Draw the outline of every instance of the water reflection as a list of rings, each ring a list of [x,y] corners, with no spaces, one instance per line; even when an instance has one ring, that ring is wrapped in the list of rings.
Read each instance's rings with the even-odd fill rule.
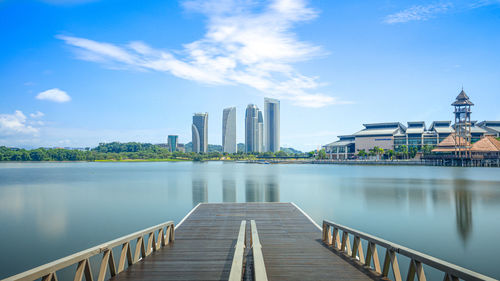
[[[280,190],[277,172],[275,169],[268,168],[266,171],[267,172],[265,176],[258,177],[254,177],[249,174],[245,180],[245,202],[280,202]]]
[[[472,199],[471,192],[468,190],[470,183],[469,181],[460,179],[455,181],[455,191],[454,189],[455,197],[455,207],[457,228],[459,235],[465,243],[472,231]]]
[[[208,186],[207,182],[205,178],[195,178],[197,179],[192,179],[192,204],[194,208],[198,203],[204,203],[208,202]]]
[[[362,181],[361,189],[363,189],[364,197],[367,206],[371,208],[379,208],[383,206],[396,206],[400,209],[408,208],[411,213],[426,211],[433,212],[429,205],[435,208],[451,207],[450,204],[454,199],[455,211],[455,220],[457,232],[464,244],[470,236],[473,229],[472,220],[472,209],[473,195],[481,197],[487,196],[487,192],[477,191],[473,194],[471,190],[472,181],[461,179],[448,180],[438,179],[402,179],[398,181],[391,179],[370,178]],[[365,186],[371,186],[367,189]],[[450,185],[453,189],[449,189]],[[485,185],[489,182],[484,182]],[[428,203],[430,199],[431,204]]]
[[[223,202],[236,202],[236,182],[234,178],[224,178],[222,184],[222,188]]]
[[[271,174],[273,175],[269,175],[266,179],[266,182],[264,183],[265,189],[265,202],[279,202],[280,200],[280,190],[278,180],[276,174]]]

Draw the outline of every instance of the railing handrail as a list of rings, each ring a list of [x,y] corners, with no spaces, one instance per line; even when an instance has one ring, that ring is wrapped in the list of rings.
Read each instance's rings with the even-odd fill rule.
[[[411,259],[412,260],[422,263],[451,275],[455,277],[467,280],[482,280],[495,281],[495,279],[456,265],[403,246],[351,228],[327,220],[323,220],[323,242],[327,238],[325,226],[333,227],[349,234],[351,234],[367,241],[383,247],[392,252],[398,253]],[[332,241],[332,245],[336,243],[336,241]],[[355,253],[351,254],[355,256]]]
[[[246,220],[242,220],[240,225],[240,229],[235,247],[234,255],[229,277],[229,281],[241,281],[243,274],[243,266],[244,250],[246,246]]]
[[[267,275],[263,256],[262,251],[262,246],[260,242],[255,220],[251,220],[251,234],[252,248],[254,264],[254,276],[256,281],[267,281]]]
[[[134,239],[142,238],[146,234],[154,234],[155,231],[162,230],[166,227],[168,232],[168,226],[172,227],[171,239],[173,240],[173,228],[174,224],[171,220],[127,235],[121,237],[73,254],[48,263],[4,279],[1,281],[21,281],[28,280],[26,281],[35,280],[41,278],[77,263],[88,259],[98,254],[108,251],[117,246],[128,243]],[[155,248],[156,244],[151,246]],[[135,245],[138,247],[141,245]]]

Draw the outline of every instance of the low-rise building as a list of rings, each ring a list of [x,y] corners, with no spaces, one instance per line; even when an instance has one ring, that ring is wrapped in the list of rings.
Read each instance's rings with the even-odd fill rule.
[[[394,137],[404,133],[407,128],[399,122],[392,122],[390,123],[384,123],[362,124],[365,128],[353,134],[355,138],[355,151],[358,152],[362,150],[367,151],[375,147],[378,147],[384,149],[394,149]]]
[[[347,135],[345,136],[339,136],[339,140],[331,143],[324,146],[326,152],[330,157],[330,159],[347,159],[352,158],[355,154],[355,137],[351,135]]]
[[[391,149],[398,151],[403,145],[409,148],[414,147],[420,152],[424,146],[435,147],[455,132],[453,121],[434,121],[427,129],[424,121],[407,122],[407,127],[399,122],[395,122],[362,124],[365,128],[351,135],[346,135],[338,136],[339,140],[323,146],[330,159],[348,159],[353,157],[362,150],[367,152],[375,147],[378,147],[387,150]],[[487,135],[500,136],[500,121],[485,121],[479,122],[475,121],[471,121],[471,139],[473,144]]]
[[[489,135],[490,134],[497,136],[495,137],[500,137],[500,121],[483,121],[481,122],[476,124],[477,127],[480,127],[487,131]]]

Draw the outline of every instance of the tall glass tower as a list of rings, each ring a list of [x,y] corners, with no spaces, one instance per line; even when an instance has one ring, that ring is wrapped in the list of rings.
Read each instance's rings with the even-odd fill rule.
[[[231,107],[223,110],[222,129],[222,140],[223,152],[232,153],[237,153],[236,136],[236,107]]]
[[[168,148],[170,152],[174,152],[177,151],[178,139],[178,135],[168,135]]]
[[[280,149],[280,101],[276,99],[266,98],[265,97],[264,104],[265,121],[264,124],[265,148],[266,151],[274,152],[278,152]]]
[[[208,113],[195,113],[193,117],[192,132],[192,138],[193,152],[200,153],[204,153],[208,152]]]
[[[263,152],[263,121],[262,111],[259,110],[257,106],[253,104],[249,104],[247,107],[245,117],[245,152]]]

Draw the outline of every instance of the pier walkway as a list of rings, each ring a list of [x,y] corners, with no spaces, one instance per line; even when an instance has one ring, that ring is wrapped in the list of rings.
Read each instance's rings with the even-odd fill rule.
[[[102,281],[107,280],[120,281],[143,280],[228,280],[232,281],[251,280],[264,281],[273,280],[389,280],[402,281],[404,276],[406,281],[425,281],[427,270],[431,281],[442,276],[445,281],[467,280],[476,281],[494,281],[494,279],[425,254],[328,220],[324,220],[321,228],[293,203],[203,203],[198,205],[175,227],[172,221],[167,222],[118,238],[10,277],[3,281],[50,281],[69,280],[67,273],[74,272],[73,281]],[[400,269],[399,257],[404,267]]]
[[[321,242],[321,230],[299,209],[291,203],[224,203],[220,204],[199,204],[175,230],[175,242],[160,251],[154,253],[110,280],[228,280],[231,267],[236,241],[242,220],[255,220],[261,244],[268,280],[371,280],[368,275],[335,253]],[[244,279],[251,280],[252,276],[252,259],[248,257]],[[247,237],[250,237],[250,229],[247,227]],[[250,249],[248,238],[246,250]]]

